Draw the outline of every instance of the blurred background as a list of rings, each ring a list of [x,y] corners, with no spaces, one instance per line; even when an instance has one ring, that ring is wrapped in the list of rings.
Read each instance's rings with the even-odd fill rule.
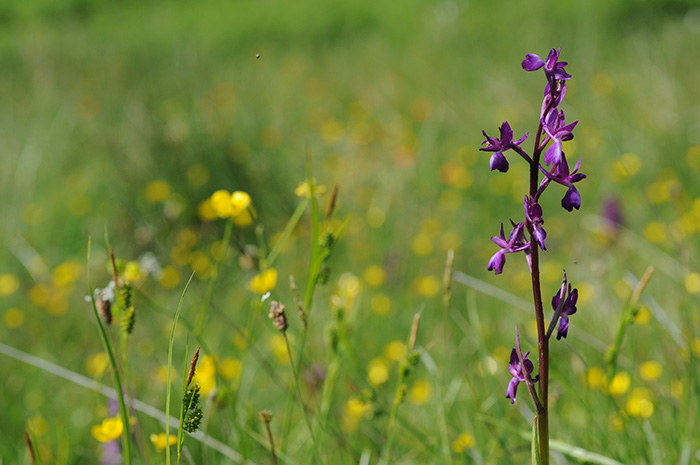
[[[248,191],[271,248],[300,200],[294,191],[304,179],[307,153],[317,182],[326,188],[319,201],[324,209],[334,185],[339,189],[336,218],[350,220],[332,256],[330,281],[316,297],[306,366],[324,367],[329,360],[324,328],[332,319],[332,295],[352,294],[352,336],[357,364],[338,385],[334,410],[347,421],[336,426],[343,463],[356,463],[364,450],[380,450],[386,421],[380,409],[389,405],[397,376],[390,343],[405,341],[415,311],[424,310],[420,344],[447,373],[445,406],[455,460],[482,463],[523,463],[529,446],[484,417],[527,430],[527,402],[512,407],[504,398],[515,323],[524,328],[524,345],[534,349],[528,270],[522,256],[509,256],[503,276],[485,271],[501,221],[521,221],[527,174],[513,155],[509,174],[489,173],[488,154],[479,151],[483,129],[493,137],[506,119],[530,152],[539,114],[545,77],[520,69],[526,52],[545,56],[557,46],[572,78],[563,108],[569,121],[581,120],[565,150],[570,160],[582,159],[581,210],[569,213],[558,206],[565,190],[553,185],[542,200],[549,249],[542,257],[544,296],[555,294],[564,267],[579,293],[579,311],[572,319],[569,339],[553,348],[553,437],[632,463],[655,463],[698,448],[685,442],[693,428],[684,423],[699,377],[688,370],[700,352],[697,319],[700,145],[700,6],[693,0],[594,0],[586,2],[517,1],[264,1],[1,0],[0,15],[0,341],[110,385],[87,295],[85,247],[92,236],[92,287],[104,287],[109,280],[104,231],[122,261],[156,260],[151,274],[143,272],[137,286],[138,325],[132,339],[131,383],[136,396],[163,410],[167,340],[179,294],[193,268],[197,273],[183,309],[184,322],[195,322],[225,227],[201,206],[217,189]],[[214,357],[229,364],[218,383],[236,392],[236,408],[223,409],[209,431],[254,460],[266,461],[265,448],[239,431],[259,429],[256,411],[268,407],[282,416],[286,393],[255,366],[266,362],[287,379],[286,357],[261,309],[256,331],[260,358],[245,360],[235,337],[259,299],[245,287],[256,271],[234,248],[221,270],[206,338]],[[2,355],[0,458],[12,464],[24,457],[24,422],[33,421],[48,463],[94,463],[101,447],[88,431],[106,415],[106,403],[100,395]],[[625,411],[627,388],[610,404],[589,376],[591,367],[602,365],[630,291],[649,264],[657,269],[645,293],[644,316],[624,348],[623,366],[635,387],[647,389],[657,409],[645,419]],[[412,432],[399,440],[398,463],[431,463],[436,452],[433,374],[422,365],[411,379],[403,426]],[[293,306],[286,278],[294,273],[300,283],[307,272],[309,224],[306,218],[297,226],[278,261],[279,282],[273,294]],[[441,281],[447,250],[455,249],[455,269],[467,275],[455,284],[449,314],[449,352],[442,353]],[[252,226],[234,230],[236,244],[258,245]],[[653,448],[648,431],[678,433]],[[524,307],[518,309],[487,285],[506,290]],[[612,424],[620,440],[612,445],[600,425]],[[382,365],[389,379],[367,377],[369,368]],[[175,342],[183,357],[185,327]],[[158,422],[145,420],[144,430],[159,430]],[[648,362],[662,371],[639,371]]]

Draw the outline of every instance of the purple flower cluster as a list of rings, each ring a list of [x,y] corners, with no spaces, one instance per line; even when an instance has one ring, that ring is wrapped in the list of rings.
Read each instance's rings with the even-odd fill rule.
[[[515,348],[513,348],[510,356],[509,371],[511,373],[512,377],[508,385],[506,398],[510,399],[512,405],[515,402],[517,389],[520,382],[527,382],[529,378],[533,383],[538,381],[539,375],[532,379],[532,375],[534,368],[532,361],[526,359],[528,358],[530,352],[526,352],[523,356],[524,364],[524,368],[518,358],[517,352]]]
[[[552,324],[554,324],[557,317],[559,318],[559,326],[557,334],[557,341],[568,336],[569,316],[577,312],[576,304],[578,299],[578,289],[572,289],[571,283],[567,285],[566,273],[564,273],[564,277],[561,289],[552,299],[552,306],[555,313]]]
[[[574,138],[573,131],[579,121],[566,123],[564,110],[558,108],[566,93],[566,82],[572,77],[563,69],[568,63],[559,60],[560,49],[552,49],[545,61],[536,54],[527,54],[522,63],[522,68],[527,71],[544,70],[547,80],[537,136],[534,157],[527,154],[520,146],[528,136],[529,132],[515,142],[513,138],[513,132],[508,122],[504,121],[500,128],[500,138],[490,137],[482,130],[486,138],[482,143],[481,151],[494,152],[489,161],[490,169],[506,173],[509,168],[509,163],[504,154],[507,150],[513,150],[529,163],[532,168],[540,170],[544,176],[536,192],[525,198],[525,223],[516,223],[507,241],[501,226],[501,235],[491,238],[501,249],[492,256],[488,264],[488,270],[501,274],[505,261],[505,254],[522,251],[529,257],[531,244],[525,238],[525,231],[528,231],[541,250],[546,250],[545,241],[546,237],[542,209],[537,201],[552,181],[568,188],[561,202],[562,207],[570,212],[581,207],[581,196],[574,185],[587,176],[579,172],[581,160],[577,162],[573,171],[571,171],[562,144]]]
[[[511,220],[513,228],[507,238],[501,222],[500,235],[492,237],[492,241],[500,248],[490,259],[487,268],[497,275],[503,272],[507,253],[524,252],[532,274],[538,271],[536,248],[545,251],[547,234],[544,228],[543,210],[539,202],[541,196],[552,182],[563,186],[567,189],[561,201],[562,208],[570,212],[581,207],[581,196],[575,185],[587,176],[579,172],[581,165],[580,157],[571,171],[564,149],[564,143],[573,139],[578,120],[567,123],[564,110],[559,108],[566,94],[567,82],[573,77],[564,70],[568,62],[559,61],[560,49],[552,49],[545,60],[534,54],[527,54],[521,65],[525,71],[543,70],[547,81],[545,87],[533,152],[529,154],[521,146],[529,132],[515,142],[510,124],[506,120],[500,127],[500,138],[490,137],[483,131],[485,139],[480,150],[493,153],[489,161],[491,171],[507,172],[510,164],[503,153],[511,149],[527,162],[530,168],[530,193],[524,197],[525,221],[516,223]],[[559,323],[557,339],[567,338],[569,323],[569,317],[575,313],[578,291],[568,284],[564,272],[564,283],[552,300],[552,305],[555,313],[549,328]],[[508,369],[513,377],[509,384],[506,397],[514,402],[518,383],[527,379],[533,371],[533,363],[524,357],[524,371],[514,348]],[[540,344],[548,342],[551,330],[549,334],[539,336]],[[539,286],[539,277],[533,278],[533,285]],[[542,303],[540,298],[538,307],[541,316]],[[538,185],[540,171],[544,175]],[[530,378],[533,383],[538,380]]]

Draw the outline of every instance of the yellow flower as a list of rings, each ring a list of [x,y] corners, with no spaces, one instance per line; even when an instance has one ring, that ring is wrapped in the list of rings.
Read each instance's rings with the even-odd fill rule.
[[[208,355],[204,355],[198,364],[192,382],[199,383],[201,395],[205,396],[211,392],[216,386],[216,363],[214,357]]]
[[[345,402],[343,415],[341,419],[341,428],[344,433],[351,434],[356,431],[359,423],[371,406],[369,402],[360,400],[356,397],[352,397]]]
[[[168,445],[171,446],[176,444],[177,440],[177,435],[170,435],[166,441],[166,434],[162,432],[161,433],[155,434],[150,434],[150,440],[157,450],[164,450]]]
[[[146,187],[145,192],[145,196],[147,200],[153,203],[157,203],[165,201],[169,197],[171,190],[169,185],[166,181],[160,180],[156,180],[149,183]]]
[[[48,430],[48,424],[44,418],[38,415],[28,418],[28,426],[33,432],[36,436],[42,436],[46,434]]]
[[[98,352],[87,359],[85,364],[87,373],[94,377],[98,377],[102,375],[110,364],[108,356],[105,352]]]
[[[0,277],[0,295],[6,296],[14,293],[19,287],[19,279],[15,276],[11,274],[2,274]]]
[[[630,375],[625,372],[617,372],[613,378],[610,383],[609,390],[610,395],[617,397],[625,393],[629,388],[631,381]]]
[[[12,308],[9,309],[5,312],[3,317],[5,326],[11,329],[17,328],[23,324],[25,320],[24,312],[18,308]]]
[[[433,275],[427,275],[425,276],[420,276],[414,279],[412,286],[414,291],[421,296],[428,298],[433,297],[439,293],[441,289],[441,283],[440,279]]]
[[[251,198],[249,194],[243,191],[236,191],[231,194],[231,202],[233,206],[234,212],[234,216],[239,214],[250,207],[252,202]]]
[[[235,225],[239,227],[244,227],[248,226],[253,223],[253,219],[255,212],[252,206],[242,211],[238,214],[232,215],[232,220]]]
[[[595,389],[604,390],[606,383],[606,373],[602,368],[597,366],[593,366],[587,371],[586,378],[586,383],[591,389]]]
[[[647,306],[642,305],[636,315],[634,319],[634,323],[641,325],[646,325],[651,320],[653,316],[651,312]]]
[[[405,343],[401,341],[397,340],[388,343],[384,350],[384,356],[388,359],[392,361],[396,362],[402,359],[406,354],[407,348]]]
[[[430,384],[427,380],[423,379],[417,379],[414,383],[409,393],[408,397],[410,401],[414,404],[419,405],[424,405],[430,400],[432,392]]]
[[[432,238],[428,234],[424,233],[420,233],[413,237],[411,244],[411,249],[414,254],[418,256],[426,256],[432,253],[434,247]]]
[[[661,377],[663,370],[662,364],[657,361],[652,360],[641,364],[639,368],[639,372],[641,377],[646,381],[653,381],[657,380]]]
[[[388,379],[389,372],[387,363],[385,359],[381,357],[378,357],[371,360],[368,365],[368,373],[367,378],[370,384],[374,387],[376,387],[386,382]]]
[[[166,266],[162,271],[160,276],[159,281],[162,287],[166,289],[172,289],[180,283],[181,277],[180,272],[176,269],[170,266]]]
[[[231,194],[226,190],[219,190],[214,192],[210,198],[211,206],[218,217],[222,218],[226,218],[232,216],[235,211],[233,203],[231,201]]]
[[[253,292],[258,294],[263,295],[275,288],[277,282],[278,274],[277,270],[274,268],[269,268],[253,278],[248,284],[248,289]]]
[[[371,265],[364,269],[363,276],[365,281],[369,286],[373,287],[377,287],[381,286],[385,282],[386,274],[383,268],[377,265]]]
[[[630,416],[645,419],[649,418],[654,412],[654,406],[651,393],[647,388],[636,388],[631,393],[626,404],[626,411]]]
[[[130,261],[125,264],[123,275],[122,275],[125,280],[131,283],[139,282],[145,278],[147,272],[141,269],[139,262],[135,261]]]
[[[289,364],[289,356],[287,348],[287,344],[284,337],[280,334],[276,332],[268,342],[268,346],[270,350],[279,364]],[[292,341],[290,339],[290,347]]]
[[[217,213],[213,206],[210,198],[200,203],[197,208],[197,213],[199,218],[203,221],[214,221],[217,217]]]
[[[687,292],[692,294],[696,294],[700,293],[700,273],[695,272],[691,272],[685,276],[685,285]]]
[[[380,293],[373,296],[370,301],[370,305],[374,313],[381,316],[386,316],[391,311],[392,307],[392,302],[388,296],[382,293]]]
[[[225,379],[232,380],[237,380],[240,376],[242,369],[242,362],[239,360],[232,357],[226,357],[221,361],[220,366],[221,374]]]
[[[452,450],[456,453],[462,453],[465,449],[469,449],[473,448],[475,444],[475,440],[473,436],[466,432],[462,432],[452,443]]]
[[[51,274],[53,283],[57,286],[62,287],[66,287],[72,285],[80,276],[82,272],[81,265],[77,262],[73,260],[69,260],[54,268]]]
[[[92,426],[91,432],[93,436],[96,439],[101,442],[106,442],[120,438],[123,431],[123,424],[121,418],[107,418],[99,425]]]
[[[295,194],[299,197],[304,198],[310,198],[310,191],[308,182],[304,181],[299,183],[299,184],[295,190]],[[317,196],[326,192],[326,187],[322,185],[316,185],[314,179],[311,180],[314,186],[313,191],[314,189],[314,195]]]

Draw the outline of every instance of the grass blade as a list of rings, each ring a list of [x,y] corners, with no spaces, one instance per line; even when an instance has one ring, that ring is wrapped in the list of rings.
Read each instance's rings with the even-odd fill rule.
[[[193,272],[187,282],[181,295],[173,322],[169,341],[167,379],[166,396],[166,405],[165,409],[166,421],[166,428],[165,432],[166,438],[166,444],[169,440],[169,431],[170,423],[169,419],[170,411],[171,383],[172,355],[175,332],[177,324],[181,311],[182,304],[186,293],[195,273]],[[166,463],[170,465],[170,448],[168,444],[166,447]]]

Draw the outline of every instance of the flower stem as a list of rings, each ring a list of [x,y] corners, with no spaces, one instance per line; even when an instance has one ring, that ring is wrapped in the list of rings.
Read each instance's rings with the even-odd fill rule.
[[[538,337],[538,352],[539,398],[542,412],[538,412],[537,418],[539,433],[539,450],[542,465],[549,465],[549,440],[548,407],[549,356],[549,341],[546,335],[545,320],[544,316],[541,289],[539,263],[539,250],[532,225],[528,223],[528,230],[530,235],[531,249],[531,272],[533,296]],[[540,141],[543,129],[542,121],[540,121],[536,137],[533,155],[533,161],[530,165],[530,197],[535,199],[538,189],[539,165],[541,152]]]
[[[102,321],[98,313],[92,288],[90,282],[90,260],[91,240],[89,237],[87,251],[87,270],[88,290],[94,314],[102,341],[109,358],[114,386],[116,391],[120,414],[123,426],[123,455],[125,465],[131,465],[131,435],[129,419],[129,415],[124,398],[124,391],[119,369],[113,346],[102,323]]]
[[[290,364],[290,367],[292,371],[295,385],[294,388],[301,411],[309,433],[313,448],[315,463],[322,463],[310,420],[307,413],[301,394],[298,374],[295,368],[294,360],[288,338],[286,332],[283,333]]]
[[[198,321],[194,331],[194,335],[199,338],[203,330],[209,316],[210,304],[213,296],[213,292],[220,273],[223,262],[227,255],[228,251],[228,247],[231,237],[233,226],[233,220],[228,217],[225,228],[222,244],[223,244],[220,256],[216,262],[214,271],[210,277],[207,289]]]

